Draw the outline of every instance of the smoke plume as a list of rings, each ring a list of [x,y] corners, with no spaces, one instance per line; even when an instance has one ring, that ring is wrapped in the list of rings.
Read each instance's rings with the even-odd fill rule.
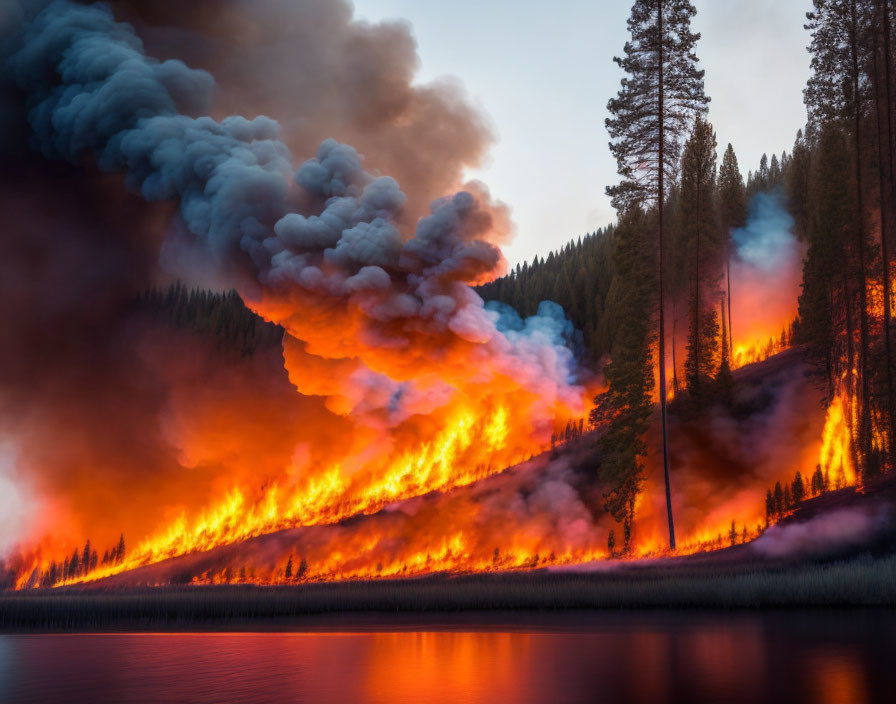
[[[11,5],[2,22],[4,119],[10,125],[7,151],[22,169],[5,173],[3,194],[12,204],[26,191],[32,201],[16,205],[34,236],[27,242],[9,240],[3,305],[25,333],[9,354],[12,366],[63,386],[31,390],[8,375],[4,413],[12,414],[17,398],[30,410],[13,426],[22,443],[21,470],[38,475],[39,490],[80,513],[77,524],[56,523],[59,534],[100,528],[109,537],[123,497],[169,523],[191,507],[210,506],[231,490],[226,506],[267,500],[278,508],[258,532],[305,520],[324,522],[407,495],[471,481],[544,448],[556,423],[583,412],[579,372],[567,346],[570,326],[556,306],[545,305],[527,322],[485,306],[472,287],[504,272],[500,246],[512,234],[508,212],[475,182],[450,195],[463,167],[476,162],[488,141],[482,120],[450,85],[412,86],[416,57],[407,27],[400,24],[368,25],[354,22],[345,3],[306,2],[285,12],[282,2],[191,4],[176,28],[170,3],[122,3],[160,53],[187,45],[197,63],[228,76],[220,89],[208,71],[189,67],[178,58],[152,59],[132,27],[117,21],[110,7],[59,1]],[[208,348],[173,332],[159,335],[128,308],[136,292],[171,275],[236,288],[251,309],[286,329],[283,351],[288,381],[263,356],[249,362],[214,361]],[[286,126],[264,116],[222,115],[229,108],[286,113]],[[296,169],[289,144],[303,150],[319,139],[315,154]],[[412,187],[410,193],[377,169],[391,165]],[[368,156],[331,137],[358,138]],[[23,142],[48,161],[42,165],[21,149]],[[45,367],[32,359],[34,349],[48,352]],[[59,428],[59,443],[45,444],[46,432]],[[141,536],[154,527],[128,518]],[[43,339],[51,331],[66,351]],[[41,316],[23,315],[30,303]]]

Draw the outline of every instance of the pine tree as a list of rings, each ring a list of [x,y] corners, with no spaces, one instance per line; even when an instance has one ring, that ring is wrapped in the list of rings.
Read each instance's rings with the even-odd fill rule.
[[[729,143],[724,154],[718,176],[718,206],[721,230],[726,253],[726,262],[727,314],[728,318],[727,333],[729,345],[729,358],[733,361],[733,326],[731,318],[731,303],[732,299],[730,265],[733,252],[731,232],[735,229],[743,227],[746,222],[747,213],[746,190],[743,178],[740,172],[737,158],[732,145]]]
[[[876,12],[872,14],[874,30],[872,40],[874,99],[876,119],[878,180],[878,199],[880,210],[880,244],[881,256],[883,289],[883,323],[881,334],[883,341],[883,361],[886,396],[886,448],[892,466],[896,457],[896,380],[894,376],[894,365],[892,335],[891,292],[889,283],[892,279],[889,249],[890,228],[896,225],[896,182],[894,145],[891,38],[891,14],[889,8],[889,0],[876,0],[875,5]]]
[[[854,360],[852,296],[848,268],[848,235],[854,224],[855,205],[850,180],[850,157],[845,136],[839,128],[829,124],[822,129],[811,173],[809,245],[803,268],[803,290],[799,300],[800,330],[799,341],[808,344],[810,355],[823,362],[827,373],[830,397],[835,393],[835,382],[840,379],[845,347],[846,369],[853,369]]]
[[[82,572],[86,574],[90,569],[92,553],[91,546],[89,538],[85,544],[81,558],[81,568]]]
[[[716,376],[719,364],[718,344],[719,326],[715,306],[710,302],[714,299],[720,256],[720,232],[715,203],[716,173],[716,141],[714,132],[708,122],[698,118],[695,122],[693,132],[686,145],[682,161],[681,184],[677,217],[687,251],[687,260],[689,264],[689,324],[686,369],[686,380],[689,394],[697,399],[707,387],[707,382]]]
[[[772,190],[781,184],[781,168],[776,154],[773,154],[769,166],[769,190]]]
[[[292,555],[290,554],[288,561],[285,568],[284,577],[286,581],[291,581],[293,574],[293,564]]]
[[[125,554],[125,542],[124,537],[122,532],[119,542],[115,551],[115,560],[118,564],[123,561]]]
[[[802,130],[798,130],[794,146],[787,181],[788,209],[794,219],[795,227],[795,233],[800,240],[804,241],[808,239],[809,211],[810,148],[805,139]]]
[[[774,497],[774,511],[776,517],[780,517],[783,513],[786,507],[784,503],[784,496],[782,487],[780,482],[776,482],[773,495]]]
[[[770,525],[774,518],[776,514],[775,507],[775,502],[774,497],[771,490],[767,490],[766,499],[766,526]]]
[[[631,38],[624,48],[624,57],[614,59],[626,74],[618,95],[607,104],[611,116],[606,122],[611,139],[611,150],[616,159],[622,183],[607,189],[617,210],[624,212],[634,205],[639,207],[653,203],[658,209],[658,252],[659,332],[658,339],[659,389],[670,546],[675,546],[669,474],[666,410],[664,247],[664,207],[668,184],[673,180],[678,159],[680,140],[694,117],[705,112],[708,100],[704,93],[703,80],[704,72],[698,69],[695,47],[700,35],[691,31],[691,19],[697,12],[689,0],[635,0],[628,23]]]
[[[591,423],[605,423],[608,429],[598,442],[601,453],[600,478],[605,487],[604,499],[605,507],[615,520],[623,524],[623,551],[629,552],[635,500],[643,482],[643,459],[646,454],[644,436],[648,429],[652,412],[653,371],[651,349],[653,342],[649,313],[652,307],[653,281],[648,268],[645,276],[645,262],[650,261],[651,252],[647,235],[649,224],[648,218],[636,208],[623,215],[618,227],[619,235],[616,241],[614,286],[618,294],[618,314],[610,363],[604,369],[609,389],[595,399],[595,406],[591,413]]]
[[[792,487],[792,495],[794,503],[800,503],[803,499],[805,495],[805,485],[800,472],[797,470]]]
[[[868,80],[863,68],[864,61],[860,55],[861,27],[866,21],[863,11],[867,3],[859,4],[858,0],[813,0],[814,10],[807,14],[809,30],[812,36],[810,48],[812,72],[805,93],[811,128],[821,130],[830,124],[850,133],[853,154],[849,169],[855,202],[851,216],[851,241],[849,247],[856,263],[844,268],[844,289],[848,292],[858,290],[859,345],[853,345],[850,331],[848,369],[858,369],[858,384],[849,393],[858,407],[859,426],[857,434],[858,446],[854,459],[862,471],[870,448],[871,436],[868,352],[869,333],[867,303],[868,286],[864,203],[862,139],[861,130],[868,90]],[[847,295],[847,323],[852,323],[851,298]]]

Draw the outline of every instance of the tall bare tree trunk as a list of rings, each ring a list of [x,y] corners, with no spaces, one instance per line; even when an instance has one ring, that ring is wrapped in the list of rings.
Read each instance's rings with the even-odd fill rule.
[[[728,326],[729,366],[733,368],[734,363],[733,352],[733,330],[731,318],[731,277],[730,268],[731,258],[730,245],[726,264],[727,292],[727,304]],[[724,317],[724,309],[722,313]]]
[[[670,484],[670,465],[668,445],[665,352],[664,289],[664,126],[665,109],[664,102],[664,74],[663,29],[663,0],[657,0],[658,14],[658,34],[659,38],[658,51],[658,90],[659,146],[658,205],[659,225],[659,323],[658,352],[663,460],[670,549],[674,550],[676,546]]]
[[[856,402],[856,395],[855,378],[853,372],[855,367],[854,328],[852,313],[853,299],[847,268],[844,268],[842,273],[843,301],[846,327],[847,347],[847,388],[850,392],[847,396],[847,423],[849,430],[852,457],[855,468],[861,467],[857,443],[853,409]]]
[[[722,329],[722,358],[724,359],[728,352],[728,345],[730,337],[726,324],[725,305],[726,302],[724,296],[720,300],[720,313]],[[729,367],[730,370],[731,361],[730,357],[728,357]]]
[[[700,268],[701,220],[700,179],[701,174],[698,173],[696,184],[696,204],[697,208],[695,272],[694,299],[694,346],[693,350],[694,358],[694,389],[698,390],[700,386],[701,352],[700,296],[700,280],[701,272]]]
[[[856,0],[850,0],[850,41],[853,75],[853,90],[854,136],[858,221],[856,244],[859,261],[859,297],[860,309],[859,332],[860,336],[859,357],[860,392],[858,396],[859,410],[859,451],[860,469],[864,469],[870,442],[870,420],[867,354],[868,344],[867,277],[865,262],[865,234],[860,131],[862,102],[860,93],[857,30]],[[850,374],[853,373],[851,362]]]
[[[883,168],[884,152],[880,104],[878,104],[878,140],[881,199],[881,245],[883,282],[885,363],[886,370],[888,421],[888,453],[891,466],[896,456],[896,386],[894,386],[893,362],[891,336],[890,263],[888,250],[887,215],[884,205],[886,199]],[[884,99],[887,140],[886,151],[889,168],[889,216],[896,215],[893,209],[896,204],[896,181],[894,177],[894,144],[892,119],[891,80],[891,43],[889,0],[880,2],[882,13],[884,64]]]

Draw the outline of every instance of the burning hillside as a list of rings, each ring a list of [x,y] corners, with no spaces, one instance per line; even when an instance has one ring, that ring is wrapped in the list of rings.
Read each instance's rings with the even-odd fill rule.
[[[133,548],[125,559],[63,583],[100,580],[99,584],[122,585],[186,583],[288,583],[411,576],[440,572],[464,573],[578,564],[610,557],[606,540],[615,523],[602,507],[602,486],[593,480],[601,462],[589,433],[523,463],[465,486],[394,502],[377,511],[319,525],[260,530],[255,535],[218,537],[217,547],[201,546],[181,556],[151,555],[146,544]],[[787,478],[797,466],[807,471],[818,459],[818,437],[825,420],[816,386],[798,349],[737,372],[737,404],[731,413],[715,412],[711,427],[705,418],[673,422],[676,432],[675,461],[689,470],[678,473],[677,507],[683,539],[676,555],[725,547],[754,539],[765,528],[764,486]],[[634,557],[669,555],[663,544],[662,483],[650,476],[638,516]],[[759,450],[754,439],[760,436],[771,440],[777,452]],[[223,525],[238,527],[246,523],[224,520]]]
[[[664,554],[660,449],[649,443],[643,456],[647,484],[633,479],[624,546],[606,502],[614,487],[594,443],[608,428],[586,421],[595,395],[607,385],[583,360],[582,336],[571,321],[584,307],[541,300],[524,316],[497,300],[485,302],[476,289],[506,273],[501,247],[513,234],[508,210],[479,183],[462,183],[461,172],[480,157],[488,136],[480,118],[454,87],[415,85],[407,27],[356,22],[349,14],[312,6],[301,12],[325,14],[335,44],[380,70],[362,106],[333,106],[325,86],[303,86],[318,99],[305,124],[221,113],[225,108],[247,109],[253,91],[264,109],[293,108],[288,98],[251,85],[241,70],[218,85],[207,70],[227,65],[214,34],[233,40],[234,15],[207,20],[204,4],[185,19],[200,70],[166,57],[171,37],[157,26],[160,16],[134,2],[119,8],[139,24],[142,36],[108,7],[59,0],[24,4],[2,24],[3,93],[10,95],[10,168],[0,173],[0,199],[18,223],[20,237],[3,239],[0,300],[15,332],[3,355],[2,398],[11,485],[28,507],[6,540],[15,587],[53,586],[102,580],[117,582],[328,580],[566,565],[608,557]],[[821,394],[801,349],[789,349],[804,251],[778,193],[760,194],[734,236],[728,298],[715,274],[694,280],[694,318],[706,318],[691,362],[677,362],[674,331],[670,370],[698,383],[735,372],[726,399],[693,412],[673,408],[673,474],[680,554],[752,539],[766,526],[765,488],[819,466],[853,484],[851,409],[836,395],[825,422]],[[283,30],[262,12],[242,47],[256,69],[265,63],[260,36],[284,40]],[[594,346],[626,303],[609,271],[601,326],[587,335]],[[331,47],[309,40],[307,58],[335,81],[346,76]],[[192,287],[236,290],[222,304],[201,292],[149,295],[181,278]],[[553,286],[561,300],[583,276],[562,267]],[[611,259],[619,241],[608,231],[596,248]],[[711,338],[713,349],[699,353],[701,337]],[[724,258],[718,246],[710,258],[717,269]],[[690,297],[690,283],[681,281],[679,297]],[[293,149],[315,155],[297,163]],[[358,137],[365,155],[344,140]],[[646,352],[644,368],[661,366]]]

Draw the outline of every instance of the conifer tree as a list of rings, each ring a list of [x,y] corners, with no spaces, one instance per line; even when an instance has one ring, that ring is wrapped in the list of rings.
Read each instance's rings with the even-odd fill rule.
[[[90,541],[89,538],[86,542],[81,558],[81,568],[82,572],[86,574],[90,569],[92,554]]]
[[[733,326],[731,318],[731,303],[732,299],[730,265],[733,252],[731,232],[745,225],[747,214],[746,190],[743,178],[740,172],[737,158],[733,146],[729,143],[724,154],[718,176],[718,204],[720,223],[726,254],[727,324],[727,334],[729,346],[729,358],[733,361]]]
[[[807,14],[807,27],[812,36],[810,48],[812,72],[804,96],[809,111],[810,127],[819,131],[831,123],[850,134],[854,154],[848,169],[853,175],[854,202],[853,206],[850,249],[857,269],[851,272],[852,265],[844,268],[844,289],[858,292],[859,341],[857,346],[849,341],[849,369],[858,369],[858,384],[851,394],[858,405],[858,446],[855,459],[862,470],[870,447],[870,403],[868,355],[869,330],[867,304],[868,276],[866,264],[866,236],[864,205],[863,164],[861,128],[867,100],[868,82],[860,54],[861,26],[865,23],[864,12],[866,4],[855,0],[813,0],[814,10]],[[852,324],[853,313],[850,309],[847,321]],[[853,307],[850,299],[846,307]]]
[[[889,242],[891,227],[896,225],[896,177],[895,168],[892,84],[891,25],[892,19],[889,8],[889,0],[876,0],[873,16],[874,31],[872,35],[874,98],[876,118],[878,182],[878,200],[880,211],[880,244],[883,282],[892,281]],[[883,324],[881,333],[883,341],[883,360],[886,396],[886,447],[892,465],[896,456],[896,380],[894,376],[894,368],[892,332],[891,297],[890,285],[883,285]]]
[[[853,369],[854,352],[850,278],[848,274],[848,234],[854,223],[855,208],[850,180],[850,159],[848,145],[843,131],[831,123],[822,128],[811,174],[809,245],[803,268],[803,290],[799,300],[800,328],[799,341],[809,344],[809,352],[823,362],[827,373],[830,397],[835,393],[835,381],[839,379],[844,355],[847,369]]]
[[[696,11],[690,0],[635,0],[628,23],[631,39],[624,46],[624,57],[614,59],[625,72],[619,94],[607,104],[611,116],[606,123],[611,139],[610,149],[616,158],[622,182],[607,189],[617,210],[624,212],[634,205],[643,206],[654,204],[657,208],[658,237],[657,242],[659,271],[657,279],[659,310],[658,354],[664,471],[667,499],[670,546],[675,546],[670,484],[666,413],[666,390],[664,276],[664,204],[669,183],[673,179],[678,161],[680,141],[694,117],[705,112],[708,100],[704,92],[703,71],[698,69],[695,48],[700,35],[691,31],[691,20]]]
[[[809,195],[810,149],[803,134],[803,130],[799,130],[796,137],[790,164],[787,181],[788,209],[794,219],[795,233],[800,240],[804,241],[808,238],[809,216]]]
[[[719,324],[714,301],[717,279],[717,268],[721,252],[718,222],[715,204],[716,172],[716,138],[710,124],[699,117],[695,122],[692,134],[686,145],[682,161],[681,182],[678,210],[679,227],[687,249],[687,260],[689,264],[689,324],[686,369],[687,388],[692,397],[698,397],[705,388],[708,381],[715,377],[719,365],[718,344]]]
[[[794,503],[798,503],[802,501],[805,495],[805,485],[800,472],[797,470],[792,487],[792,495]]]
[[[591,413],[591,423],[607,423],[607,429],[598,442],[601,451],[600,478],[605,487],[604,500],[606,510],[623,526],[623,552],[629,552],[635,500],[643,482],[643,459],[646,454],[645,434],[648,429],[652,410],[653,375],[651,347],[654,341],[650,321],[654,288],[654,283],[649,271],[645,275],[644,262],[651,252],[648,237],[649,220],[639,209],[634,208],[623,216],[619,224],[614,256],[616,273],[614,283],[619,293],[619,309],[610,363],[604,369],[609,389],[595,399],[595,406]]]
[[[115,551],[115,560],[118,564],[124,559],[125,553],[125,542],[124,538],[123,533],[121,533],[119,542]]]

